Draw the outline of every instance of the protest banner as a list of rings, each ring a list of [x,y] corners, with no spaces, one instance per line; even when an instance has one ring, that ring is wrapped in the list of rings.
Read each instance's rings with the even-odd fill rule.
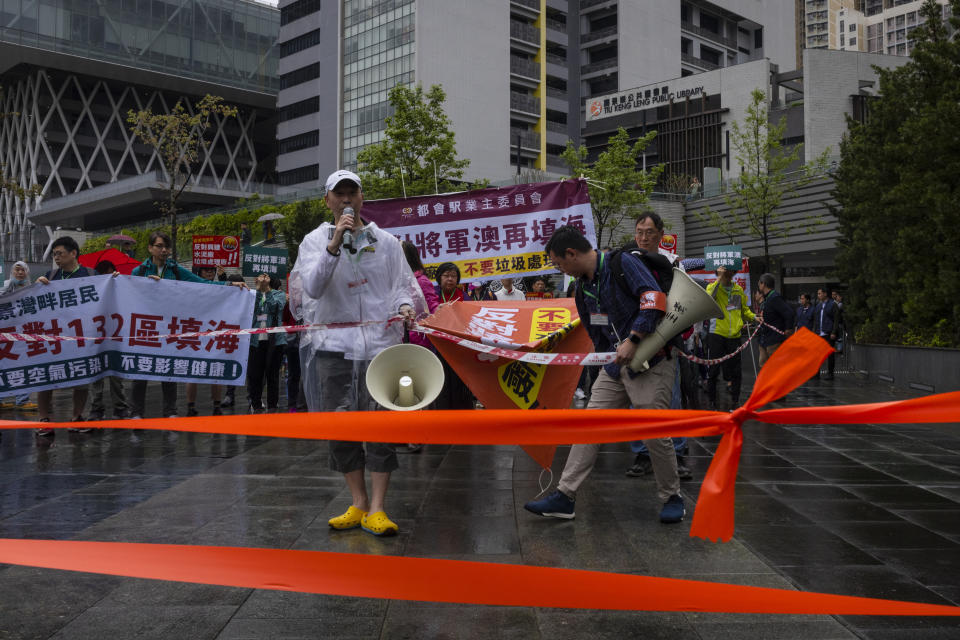
[[[733,268],[738,271],[742,269],[742,248],[738,245],[720,245],[716,246],[708,246],[704,248],[705,270],[710,271],[714,271],[721,266]]]
[[[206,266],[240,267],[240,243],[239,238],[232,236],[192,235],[193,257],[193,267]]]
[[[242,273],[243,277],[255,277],[263,273],[278,277],[282,279],[286,277],[288,270],[288,253],[286,248],[272,248],[248,246],[244,248]]]
[[[442,306],[421,325],[460,337],[490,345],[511,345],[522,351],[548,351],[552,353],[576,353],[592,350],[592,343],[586,331],[580,324],[574,300],[570,298],[552,300],[472,302],[458,302]],[[476,352],[449,341],[429,336],[432,344],[487,409],[569,409],[582,367],[574,366],[550,366],[502,358],[492,354]],[[555,447],[548,445],[524,446],[525,451],[546,469],[551,465]]]
[[[750,286],[750,277],[749,258],[742,257],[742,266],[734,275],[733,279],[735,283],[739,284],[746,294],[748,299],[752,301]],[[718,279],[714,271],[703,270],[692,270],[687,272],[692,278],[700,282],[705,286]]]
[[[0,340],[0,394],[19,393],[81,385],[112,374],[123,378],[236,385],[244,384],[250,336],[227,335],[159,338],[164,335],[228,329],[250,329],[255,295],[250,291],[228,286],[122,276],[98,276],[32,285],[0,298],[0,332],[83,338],[75,340],[44,341]]]
[[[371,201],[364,203],[362,215],[401,240],[408,240],[417,247],[429,278],[433,278],[436,267],[445,262],[457,264],[464,282],[481,282],[511,276],[543,274],[556,272],[542,248],[558,226],[569,225],[579,228],[594,246],[597,240],[586,182],[582,180],[566,180],[561,182],[531,183],[450,194]]]

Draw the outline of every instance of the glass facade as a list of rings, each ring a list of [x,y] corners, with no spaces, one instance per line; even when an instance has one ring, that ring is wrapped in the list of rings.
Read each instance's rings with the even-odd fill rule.
[[[277,69],[278,54],[276,43],[279,31],[280,12],[274,7],[245,0],[0,0],[0,41],[71,54],[258,91],[276,92],[278,88]]]
[[[415,23],[415,0],[345,0],[344,5],[343,153],[342,166],[355,168],[358,153],[363,147],[381,141],[385,119],[391,112],[387,96],[389,90],[398,83],[412,85],[414,81]]]

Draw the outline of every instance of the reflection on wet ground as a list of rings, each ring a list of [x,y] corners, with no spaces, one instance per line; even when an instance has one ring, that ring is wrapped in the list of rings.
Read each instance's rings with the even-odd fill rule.
[[[58,433],[51,446],[37,446],[32,430],[7,431],[0,442],[0,537],[70,539],[288,548],[476,560],[654,575],[946,604],[960,604],[960,432],[957,425],[766,425],[748,422],[737,490],[735,539],[723,545],[688,538],[690,516],[679,526],[661,526],[652,477],[626,478],[632,457],[626,444],[603,446],[595,471],[579,492],[575,521],[536,518],[521,507],[538,492],[539,467],[518,448],[427,446],[421,454],[403,456],[388,497],[388,511],[402,531],[395,539],[377,539],[359,530],[331,533],[325,520],[350,504],[341,478],[327,469],[327,446],[323,442],[131,430],[127,420],[116,429],[92,434]],[[643,637],[738,638],[960,638],[960,623],[949,619],[612,612],[448,605],[321,596],[128,579],[18,567],[0,567],[0,638],[365,638],[430,637],[619,638]],[[905,394],[843,374],[832,381],[810,381],[778,406],[832,405],[905,399]],[[683,483],[691,513],[717,438],[692,441],[688,462],[695,479]],[[148,411],[159,408],[159,387],[150,384]],[[56,410],[62,419],[69,409],[61,392]],[[568,449],[561,447],[553,468],[558,474]],[[201,389],[200,413],[210,413]]]

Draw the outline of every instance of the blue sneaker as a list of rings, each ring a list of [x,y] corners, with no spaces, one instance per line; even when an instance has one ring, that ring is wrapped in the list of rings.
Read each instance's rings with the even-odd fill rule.
[[[574,508],[574,501],[558,490],[554,490],[556,491],[541,499],[528,502],[524,506],[525,509],[535,514],[547,517],[553,517],[565,519],[572,519],[575,517]]]
[[[684,500],[680,495],[676,494],[669,497],[667,501],[664,505],[660,513],[660,522],[668,524],[678,523],[682,521],[685,514]]]

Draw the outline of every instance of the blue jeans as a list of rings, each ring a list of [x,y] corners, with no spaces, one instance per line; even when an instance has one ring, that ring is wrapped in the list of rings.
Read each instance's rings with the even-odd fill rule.
[[[679,365],[676,369],[675,379],[672,394],[670,409],[681,409],[681,403],[680,369]],[[686,449],[687,443],[687,437],[672,437],[674,448],[678,455],[682,453]],[[643,441],[632,441],[630,444],[631,450],[635,453],[642,453],[648,455],[648,451]]]

